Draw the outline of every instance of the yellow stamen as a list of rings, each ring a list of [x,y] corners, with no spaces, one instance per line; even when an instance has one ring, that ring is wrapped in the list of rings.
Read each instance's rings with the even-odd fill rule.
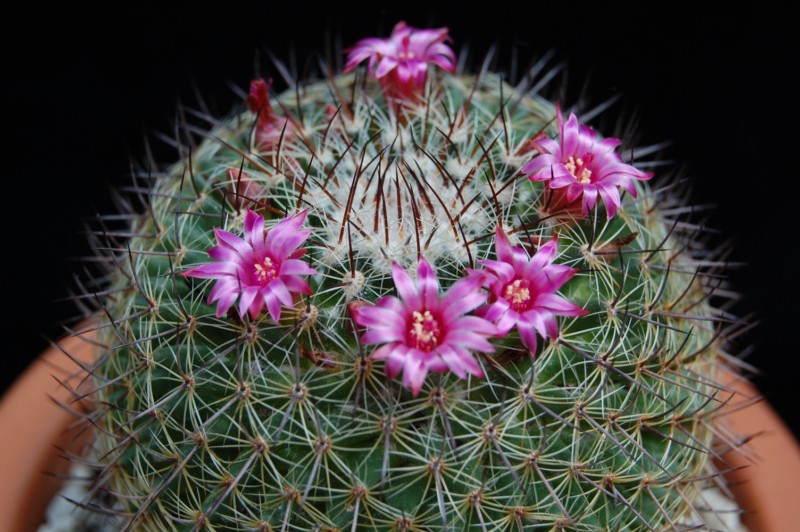
[[[527,280],[522,279],[518,279],[507,285],[503,293],[504,297],[510,304],[512,309],[518,312],[526,310],[531,299],[531,295]]]
[[[577,179],[580,184],[587,184],[591,182],[592,171],[584,167],[585,162],[581,157],[575,158],[570,156],[564,165],[573,177]]]
[[[413,339],[414,347],[427,351],[430,351],[438,345],[439,336],[440,332],[437,321],[433,317],[430,312],[426,310],[423,314],[418,311],[414,311],[412,315],[414,321],[410,330],[410,334]]]
[[[261,263],[257,262],[254,265],[256,279],[258,283],[264,286],[277,277],[277,273],[270,258],[266,256]]]

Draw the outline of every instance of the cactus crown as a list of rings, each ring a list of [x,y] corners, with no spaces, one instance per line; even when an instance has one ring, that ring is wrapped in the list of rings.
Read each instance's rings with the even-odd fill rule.
[[[400,23],[390,39],[366,39],[353,48],[347,71],[270,98],[266,81],[252,83],[247,110],[220,121],[196,112],[209,128],[183,124],[177,143],[181,160],[135,188],[146,195],[144,214],[126,217],[128,242],[105,226],[109,284],[102,296],[97,359],[91,371],[96,408],[87,418],[96,426],[93,463],[100,471],[94,492],[113,495],[108,511],[121,515],[129,529],[400,530],[659,529],[692,522],[703,503],[698,492],[715,473],[711,461],[714,414],[723,400],[718,375],[726,357],[721,341],[733,321],[709,304],[718,259],[697,245],[683,204],[668,187],[652,188],[642,162],[630,164],[617,155],[615,139],[603,139],[522,84],[514,88],[493,73],[457,74],[445,30],[416,30]]]

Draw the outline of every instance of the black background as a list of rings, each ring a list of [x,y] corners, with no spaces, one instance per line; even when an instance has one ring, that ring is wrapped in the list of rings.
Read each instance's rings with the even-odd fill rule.
[[[747,360],[765,372],[755,380],[796,433],[800,435],[800,411],[797,407],[800,318],[797,261],[790,256],[800,247],[800,157],[798,127],[799,8],[710,11],[609,3],[513,6],[494,1],[482,10],[470,10],[462,4],[325,4],[264,2],[252,5],[126,7],[114,4],[114,12],[30,6],[17,13],[4,13],[0,33],[2,112],[0,119],[0,244],[2,251],[0,291],[3,336],[1,390],[60,332],[56,324],[75,315],[73,304],[58,302],[82,265],[70,259],[88,254],[81,221],[97,213],[113,212],[109,189],[126,183],[130,159],[143,159],[145,134],[169,131],[179,101],[194,104],[194,86],[221,115],[239,103],[229,84],[245,87],[260,62],[262,73],[280,78],[261,53],[266,45],[280,58],[288,58],[293,46],[300,60],[326,47],[326,30],[347,46],[364,36],[387,35],[393,24],[404,17],[413,26],[448,25],[457,48],[467,43],[475,56],[481,56],[490,44],[499,43],[501,62],[507,65],[512,45],[517,46],[522,67],[535,54],[553,48],[568,65],[566,104],[572,103],[586,83],[596,104],[620,91],[624,97],[611,113],[636,111],[643,145],[672,139],[668,155],[687,168],[695,186],[695,203],[718,205],[709,223],[736,244],[732,259],[749,265],[729,272],[733,287],[744,294],[739,313],[753,313],[764,322],[744,338],[739,350],[751,344]],[[155,158],[166,163],[177,157],[172,149],[154,139]]]

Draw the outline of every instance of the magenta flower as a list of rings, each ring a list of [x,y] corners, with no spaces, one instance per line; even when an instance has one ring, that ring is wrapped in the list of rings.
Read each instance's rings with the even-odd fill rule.
[[[579,122],[573,112],[565,124],[560,108],[556,108],[559,131],[558,142],[552,139],[535,140],[533,144],[540,154],[522,168],[523,174],[529,174],[532,181],[544,181],[550,189],[564,193],[563,203],[568,205],[582,198],[582,213],[584,217],[596,205],[598,194],[605,204],[608,220],[614,216],[621,201],[618,186],[636,197],[636,190],[633,180],[649,180],[654,174],[641,171],[623,162],[615,150],[621,142],[614,138],[598,139],[595,131]]]
[[[441,297],[438,278],[427,261],[421,257],[417,269],[417,277],[414,282],[398,264],[392,265],[392,275],[399,297],[385,296],[373,305],[351,305],[353,317],[357,324],[367,328],[361,339],[367,345],[384,344],[371,354],[373,359],[386,360],[385,373],[392,379],[403,369],[403,385],[410,388],[416,397],[428,372],[453,371],[459,378],[466,379],[468,374],[483,378],[483,371],[471,352],[476,351],[487,353],[495,351],[487,339],[497,333],[497,328],[484,318],[467,314],[485,302],[487,296],[481,289],[481,278],[464,278],[458,281]]]
[[[408,26],[404,21],[400,21],[395,26],[389,39],[373,38],[362,39],[348,51],[345,72],[351,71],[361,62],[368,59],[368,72],[380,81],[384,89],[389,95],[407,99],[421,93],[424,87],[429,62],[449,72],[454,72],[456,59],[453,51],[445,42],[450,41],[447,28],[429,29],[419,29]]]
[[[299,259],[306,251],[298,248],[308,238],[311,230],[300,230],[307,216],[307,211],[287,217],[265,232],[263,217],[248,209],[244,222],[244,239],[218,228],[214,229],[218,245],[209,249],[208,254],[215,262],[200,265],[183,272],[182,276],[217,280],[209,295],[209,304],[217,302],[217,317],[222,317],[239,297],[239,317],[249,313],[252,319],[256,319],[262,310],[266,307],[273,321],[278,324],[281,314],[281,306],[294,308],[292,293],[311,294],[311,288],[303,277],[317,273],[304,261]]]
[[[552,264],[558,249],[557,238],[552,239],[540,247],[533,257],[529,258],[527,253],[520,247],[512,247],[506,235],[498,227],[495,245],[497,260],[485,260],[479,261],[487,270],[471,271],[473,278],[482,279],[490,291],[490,303],[478,310],[479,314],[496,325],[501,337],[516,326],[523,343],[534,356],[537,346],[537,333],[544,339],[558,336],[557,316],[583,316],[586,311],[555,293],[578,271],[565,265]]]

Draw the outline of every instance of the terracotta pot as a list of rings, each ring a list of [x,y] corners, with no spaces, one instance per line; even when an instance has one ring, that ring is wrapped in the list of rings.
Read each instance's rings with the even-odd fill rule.
[[[742,515],[742,521],[751,532],[769,532],[800,531],[800,500],[796,483],[800,481],[800,445],[778,415],[766,401],[761,401],[751,406],[726,414],[723,419],[733,433],[745,438],[753,436],[742,451],[729,451],[723,458],[726,465],[720,464],[720,468],[741,468],[727,474],[726,479],[740,506],[746,513]],[[728,385],[735,389],[742,401],[756,400],[760,395],[753,385],[745,380],[729,380]]]
[[[0,480],[0,531],[19,532],[34,530],[41,524],[48,504],[61,485],[60,476],[68,472],[70,464],[60,449],[78,450],[85,439],[82,433],[69,429],[76,417],[55,402],[68,403],[72,396],[58,383],[75,375],[80,367],[55,346],[43,353],[7,391],[0,402]],[[80,361],[89,362],[93,355],[92,344],[77,337],[69,337],[60,342],[62,348]]]
[[[66,473],[70,465],[59,448],[78,449],[85,441],[68,429],[75,420],[72,414],[55,404],[54,400],[68,402],[71,396],[56,382],[74,374],[79,367],[57,348],[50,348],[21,376],[0,402],[0,439],[4,451],[0,455],[0,530],[19,532],[34,530],[42,521],[47,505],[60,486],[58,475]],[[742,519],[751,532],[764,532],[800,530],[800,507],[793,482],[800,478],[800,446],[769,404],[763,401],[750,407],[724,416],[731,429],[742,436],[759,434],[749,442],[746,454],[733,451],[724,456],[725,464],[719,467],[742,468],[727,475],[727,479],[741,507],[747,510]],[[92,344],[75,337],[61,341],[62,348],[81,361],[89,361],[92,356]],[[756,398],[758,394],[751,384],[742,380],[731,384],[742,398]]]

